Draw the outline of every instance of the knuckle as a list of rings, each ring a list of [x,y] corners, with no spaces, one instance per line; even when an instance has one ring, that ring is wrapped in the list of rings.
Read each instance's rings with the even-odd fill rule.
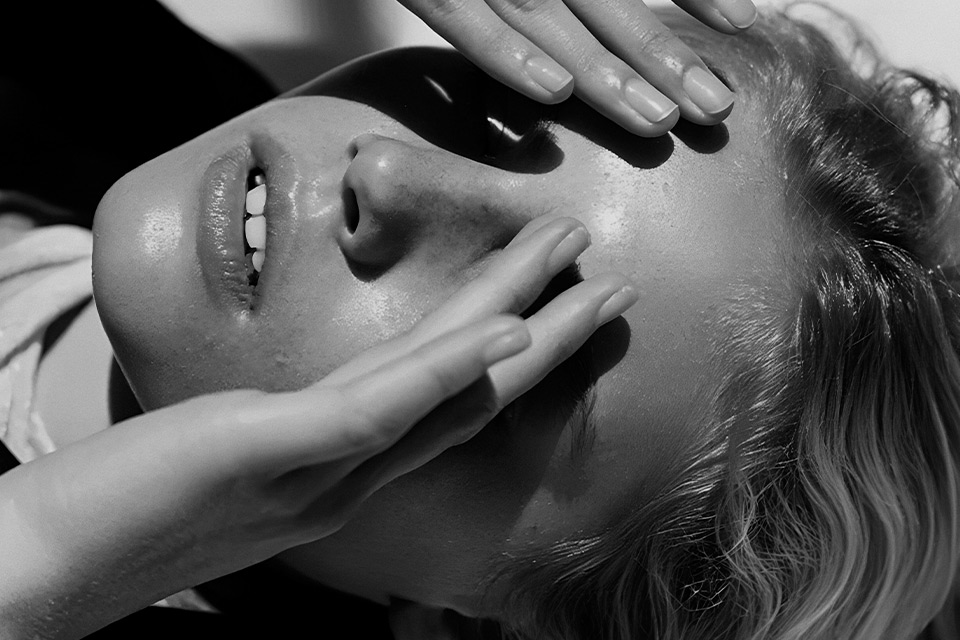
[[[362,408],[354,408],[352,423],[344,431],[348,449],[354,451],[362,451],[379,450],[389,445],[395,439],[394,435],[397,430],[397,421],[380,416],[371,415],[369,411]]]
[[[675,36],[666,28],[651,28],[642,30],[637,33],[637,48],[641,54],[646,56],[660,58],[672,51],[676,42]]]
[[[502,20],[488,27],[491,41],[499,43],[514,43],[520,37],[515,28],[506,21]]]
[[[417,362],[417,366],[423,370],[426,378],[425,387],[429,388],[433,391],[432,395],[446,398],[454,394],[457,388],[455,371],[450,368],[430,362],[425,351],[421,347],[413,356]]]
[[[581,73],[586,75],[594,86],[618,90],[621,83],[621,78],[625,76],[627,67],[617,58],[597,42],[591,46],[585,48],[577,58],[576,67]]]
[[[549,5],[555,0],[504,0],[504,4],[513,12],[521,14],[527,14],[539,12]]]
[[[393,423],[379,416],[369,407],[352,399],[347,391],[340,388],[334,388],[325,391],[322,401],[327,409],[327,413],[331,418],[331,426],[341,432],[339,438],[344,444],[347,451],[356,451],[374,450],[389,444]]]

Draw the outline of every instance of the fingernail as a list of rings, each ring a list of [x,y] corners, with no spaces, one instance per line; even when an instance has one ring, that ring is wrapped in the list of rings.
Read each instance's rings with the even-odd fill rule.
[[[624,89],[624,95],[627,103],[645,119],[651,123],[658,123],[671,116],[679,107],[651,85],[637,78],[629,78],[625,84]]]
[[[757,19],[758,15],[757,8],[751,0],[717,0],[717,8],[730,24],[741,29],[745,29],[753,25]]]
[[[572,262],[590,245],[591,239],[587,230],[583,227],[577,227],[561,240],[551,253],[547,261],[546,269],[551,273],[560,271],[563,267]]]
[[[543,57],[535,56],[525,61],[525,74],[544,89],[553,94],[559,93],[573,81],[573,77],[568,71],[551,59]]]
[[[639,294],[635,288],[631,285],[626,285],[611,295],[603,304],[598,311],[596,322],[598,326],[602,325],[612,320],[620,315],[639,300]]]
[[[497,362],[516,354],[528,347],[531,342],[531,337],[525,325],[521,323],[512,323],[508,329],[499,328],[499,336],[495,333],[483,350],[482,357],[487,367]]]
[[[691,67],[686,72],[683,79],[683,88],[692,101],[704,112],[711,115],[719,113],[729,108],[734,102],[734,93],[708,71],[699,67]]]

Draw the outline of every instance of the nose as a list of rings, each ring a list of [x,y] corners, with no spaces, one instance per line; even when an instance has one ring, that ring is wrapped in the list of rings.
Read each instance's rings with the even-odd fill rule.
[[[339,234],[340,247],[348,259],[370,270],[382,273],[401,260],[416,255],[469,262],[482,253],[504,246],[536,213],[524,197],[529,176],[514,174],[472,161],[439,148],[419,145],[366,133],[351,142],[352,160],[343,178],[344,218]]]

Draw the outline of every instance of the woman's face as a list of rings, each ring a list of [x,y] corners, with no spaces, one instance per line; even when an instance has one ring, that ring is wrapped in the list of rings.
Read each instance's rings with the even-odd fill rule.
[[[125,374],[146,409],[226,388],[294,389],[316,381],[361,350],[405,330],[469,280],[529,221],[540,216],[575,216],[585,223],[594,241],[579,263],[583,276],[614,269],[632,277],[642,297],[623,319],[606,326],[573,358],[473,439],[384,488],[334,537],[286,553],[282,560],[333,586],[379,600],[392,596],[483,614],[479,585],[503,555],[596,532],[620,512],[638,505],[670,479],[705,410],[702,398],[712,385],[711,320],[734,286],[776,270],[779,200],[753,112],[741,104],[724,126],[707,130],[681,125],[674,134],[653,141],[633,137],[574,100],[552,109],[530,103],[489,80],[454,52],[418,49],[384,53],[349,64],[286,96],[255,109],[133,171],[110,189],[97,211],[94,279],[98,307]],[[244,257],[243,212],[249,177],[260,170],[267,184],[265,257],[255,289],[249,287]]]

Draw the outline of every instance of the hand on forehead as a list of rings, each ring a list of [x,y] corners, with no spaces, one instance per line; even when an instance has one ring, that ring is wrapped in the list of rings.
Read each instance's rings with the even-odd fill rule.
[[[531,99],[550,104],[562,101],[574,93],[588,104],[632,133],[647,137],[661,135],[672,128],[680,117],[705,126],[721,122],[731,111],[735,97],[692,50],[667,28],[647,5],[639,0],[460,0],[454,1],[400,0],[483,70]],[[675,0],[676,4],[708,26],[724,33],[735,34],[753,24],[758,14],[751,0]]]

